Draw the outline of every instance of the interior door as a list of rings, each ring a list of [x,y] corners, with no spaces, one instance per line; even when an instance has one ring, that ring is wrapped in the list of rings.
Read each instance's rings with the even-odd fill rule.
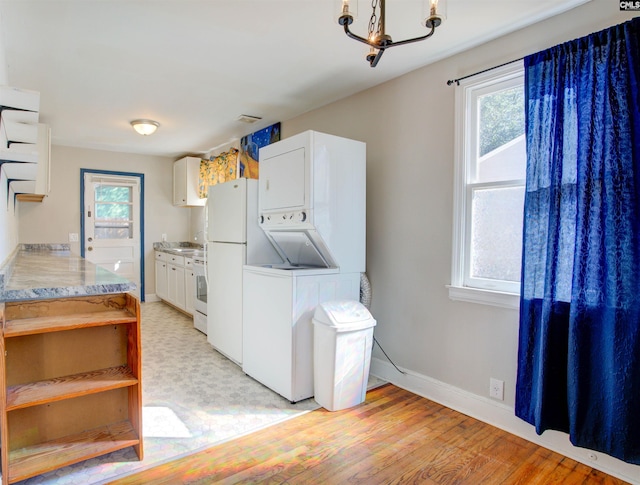
[[[141,197],[140,178],[136,177],[98,173],[84,172],[83,257],[92,263],[136,283],[136,295],[140,298],[141,279],[140,262],[141,230],[140,211]]]

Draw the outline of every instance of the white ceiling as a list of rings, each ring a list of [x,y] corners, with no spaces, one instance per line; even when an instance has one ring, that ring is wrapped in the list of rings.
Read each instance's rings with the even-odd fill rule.
[[[571,8],[588,0],[449,0],[446,20],[430,40],[388,50],[373,70],[364,59],[367,47],[346,37],[335,19],[336,0],[329,0],[0,0],[0,17],[9,85],[41,92],[40,120],[51,126],[53,144],[178,157],[188,153],[203,153],[271,124],[291,118]],[[387,31],[395,41],[425,34],[419,22],[422,10],[419,0],[387,0]],[[128,122],[137,118],[150,118],[162,124],[154,136],[143,137],[135,133]],[[370,0],[360,0],[358,20],[352,30],[366,36]],[[243,113],[264,118],[252,126],[235,120]]]

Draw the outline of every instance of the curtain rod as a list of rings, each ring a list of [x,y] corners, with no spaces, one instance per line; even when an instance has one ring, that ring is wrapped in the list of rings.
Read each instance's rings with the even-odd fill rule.
[[[459,85],[460,81],[498,68],[520,61],[524,59],[524,57],[520,57],[520,58],[509,61],[502,64],[485,69],[465,76],[452,80],[448,80],[447,83],[449,86],[453,84]]]

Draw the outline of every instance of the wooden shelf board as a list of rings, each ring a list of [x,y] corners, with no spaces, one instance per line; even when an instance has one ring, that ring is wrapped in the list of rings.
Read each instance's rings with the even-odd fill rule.
[[[16,198],[18,201],[27,202],[42,202],[45,196],[44,194],[33,194],[19,193],[21,194],[16,194]]]
[[[5,321],[4,337],[6,338],[60,331],[99,326],[133,323],[137,321],[135,316],[125,309],[119,310],[111,310],[99,312],[83,313],[55,316],[49,316],[10,320]]]
[[[8,483],[12,483],[72,464],[121,449],[139,444],[140,440],[129,421],[124,421],[74,435],[9,452]]]
[[[7,403],[6,410],[11,411],[23,408],[110,390],[138,384],[138,380],[126,365],[109,368],[25,384],[11,386],[7,387]]]

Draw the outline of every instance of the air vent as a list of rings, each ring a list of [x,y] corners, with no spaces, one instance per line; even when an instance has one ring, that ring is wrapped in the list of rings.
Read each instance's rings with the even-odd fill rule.
[[[261,117],[249,115],[244,115],[244,114],[239,116],[236,120],[242,122],[250,124],[260,120],[262,119]]]

